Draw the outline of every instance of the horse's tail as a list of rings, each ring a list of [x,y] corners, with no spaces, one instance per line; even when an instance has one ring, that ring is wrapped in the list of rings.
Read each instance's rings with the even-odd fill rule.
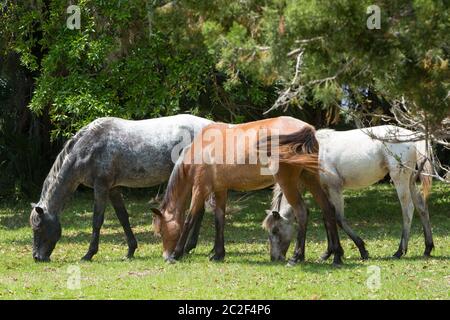
[[[430,161],[430,157],[431,151],[429,147],[428,149],[425,141],[419,141],[416,143],[417,161],[417,165],[420,170],[420,167],[424,161],[423,168],[420,177],[421,182],[422,186],[422,191],[425,201],[429,196],[432,185],[432,179],[433,169],[432,165]]]
[[[276,149],[279,158],[279,162],[301,167],[306,170],[315,173],[317,173],[319,169],[319,159],[318,155],[319,149],[319,144],[316,138],[316,130],[311,126],[306,126],[301,129],[291,134],[281,135],[278,136],[278,146]],[[269,137],[268,136],[267,143],[273,138]],[[274,150],[271,151],[272,155]]]

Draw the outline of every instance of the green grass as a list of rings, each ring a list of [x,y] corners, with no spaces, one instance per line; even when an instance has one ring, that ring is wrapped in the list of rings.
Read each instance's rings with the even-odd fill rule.
[[[436,184],[430,199],[430,210],[435,246],[432,259],[422,258],[424,243],[420,221],[415,214],[408,254],[399,261],[390,257],[397,250],[401,228],[400,204],[391,185],[379,185],[362,191],[346,193],[346,215],[354,229],[366,242],[371,258],[365,262],[360,261],[358,250],[347,236],[340,232],[345,253],[344,266],[338,269],[317,259],[327,246],[320,213],[311,202],[313,208],[308,229],[305,263],[289,268],[282,264],[269,262],[267,238],[260,225],[270,201],[270,191],[263,191],[246,194],[232,193],[226,227],[226,260],[222,263],[208,262],[208,253],[212,246],[214,229],[212,214],[207,214],[201,233],[199,246],[196,251],[175,265],[166,265],[162,259],[161,241],[151,232],[151,220],[146,197],[137,198],[130,196],[126,199],[131,218],[131,222],[139,243],[135,260],[127,261],[122,259],[126,252],[126,244],[122,230],[112,210],[108,207],[101,238],[99,252],[89,264],[78,261],[87,250],[90,237],[92,193],[78,193],[62,215],[63,235],[53,254],[51,263],[34,263],[31,256],[31,232],[28,222],[30,207],[28,203],[0,204],[0,299],[418,299],[450,299],[450,186]],[[81,289],[71,290],[67,288],[69,266],[79,266],[81,274]],[[369,266],[379,266],[381,281],[379,289],[370,290],[366,283],[371,274]]]

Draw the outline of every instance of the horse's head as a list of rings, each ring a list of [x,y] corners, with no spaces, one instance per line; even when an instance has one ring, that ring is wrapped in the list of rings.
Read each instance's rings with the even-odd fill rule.
[[[36,262],[43,261],[50,261],[50,256],[57,243],[61,236],[61,226],[57,215],[52,215],[47,212],[41,207],[32,205],[33,207],[30,216],[30,222],[33,232],[33,257]]]
[[[171,256],[174,251],[179,238],[181,234],[181,222],[176,219],[174,214],[169,213],[164,209],[162,213],[159,209],[151,208],[153,215],[153,230],[157,235],[162,237],[163,247],[163,256],[166,261],[171,259]]]
[[[285,218],[280,215],[279,212],[267,210],[267,215],[263,222],[263,228],[268,231],[269,235],[269,240],[271,261],[284,261],[288,250],[289,246],[294,234],[294,230],[292,222]]]

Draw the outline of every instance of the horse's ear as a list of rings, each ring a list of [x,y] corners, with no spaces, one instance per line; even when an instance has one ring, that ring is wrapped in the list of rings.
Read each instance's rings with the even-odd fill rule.
[[[161,218],[162,214],[159,209],[155,208],[150,208],[154,215],[159,216],[160,216]]]
[[[272,213],[273,217],[277,220],[279,220],[281,217],[278,211],[272,211]]]
[[[44,212],[43,208],[39,207],[40,206],[35,206],[34,209],[38,214],[41,218],[44,214]]]
[[[40,207],[36,205],[34,205],[30,217],[30,223],[34,230],[40,227],[43,221],[44,214],[44,210]]]

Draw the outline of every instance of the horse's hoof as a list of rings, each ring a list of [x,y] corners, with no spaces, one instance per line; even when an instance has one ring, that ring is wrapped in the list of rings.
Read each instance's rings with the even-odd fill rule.
[[[432,252],[434,248],[434,244],[432,243],[430,244],[426,244],[424,252],[424,256],[427,257],[431,257],[431,252]]]
[[[402,257],[403,253],[401,251],[397,251],[392,257],[396,259],[400,259]]]
[[[329,260],[328,259],[331,255],[332,254],[325,252],[327,253],[325,253],[320,256],[320,260],[323,261]]]
[[[429,247],[431,248],[426,248],[423,255],[425,256],[423,257],[429,258],[431,257],[431,253],[434,247],[434,246]]]
[[[286,267],[290,267],[289,268],[293,267],[297,264],[296,262],[292,260],[288,260],[287,264],[286,262]]]
[[[297,258],[293,257],[294,258],[290,258],[287,263],[287,266],[292,267],[290,266],[294,266],[300,262],[304,262],[304,257]]]
[[[134,255],[130,255],[128,254],[122,258],[124,259],[122,260],[126,260],[124,261],[128,260],[129,261],[134,260]]]
[[[134,258],[135,250],[128,250],[127,254],[126,254],[125,258],[130,260]]]
[[[174,264],[178,261],[172,256],[171,256],[167,258],[166,257],[165,262],[168,264]]]
[[[92,256],[86,255],[82,257],[81,260],[81,261],[86,262],[91,262],[92,260]]]
[[[132,249],[129,249],[127,252],[127,256],[126,254],[127,259],[133,259],[134,257],[134,253],[135,255],[136,248]]]
[[[193,249],[186,250],[184,251],[184,255],[189,255],[195,252],[195,248],[191,248]]]
[[[178,261],[182,259],[183,256],[183,252],[177,252],[175,251],[171,256],[173,259]]]
[[[46,263],[51,262],[50,258],[34,258],[34,261],[37,263]]]
[[[185,246],[184,253],[185,254],[189,254],[197,247],[195,246],[187,246],[186,248]]]
[[[369,254],[366,250],[365,252],[361,253],[361,258],[364,262],[365,261],[369,259]]]
[[[333,261],[332,266],[335,267],[341,267],[343,264],[342,257],[339,255],[335,255]]]
[[[210,261],[219,262],[225,261],[224,260],[224,255],[217,255],[215,254],[209,258]]]

